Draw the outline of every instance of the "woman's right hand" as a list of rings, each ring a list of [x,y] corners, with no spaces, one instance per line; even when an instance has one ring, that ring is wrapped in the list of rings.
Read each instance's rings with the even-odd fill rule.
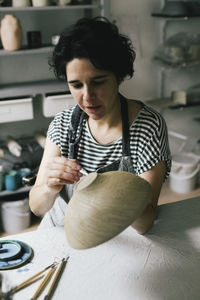
[[[79,171],[80,171],[81,167],[76,160],[72,160],[62,156],[60,157],[53,157],[46,163],[45,170],[45,182],[51,191],[56,193],[56,194],[60,192],[64,184],[72,184],[75,182],[79,181],[82,175]]]
[[[35,183],[31,190],[29,194],[29,202],[31,210],[34,214],[39,216],[44,214],[51,209],[54,204],[55,200],[62,188],[66,184],[72,184],[78,181],[82,175],[80,172],[81,167],[76,160],[71,160],[62,156],[59,147],[47,137],[43,155],[40,165]]]

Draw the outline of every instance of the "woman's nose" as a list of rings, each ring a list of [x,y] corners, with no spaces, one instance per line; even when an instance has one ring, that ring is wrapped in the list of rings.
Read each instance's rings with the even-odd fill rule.
[[[92,88],[87,86],[87,87],[84,88],[83,95],[83,100],[87,102],[90,102],[92,99],[94,93],[93,92]]]

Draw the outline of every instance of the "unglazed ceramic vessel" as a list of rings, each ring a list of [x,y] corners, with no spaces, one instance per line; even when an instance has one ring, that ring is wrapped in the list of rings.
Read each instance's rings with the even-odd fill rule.
[[[30,6],[31,5],[31,1],[29,0],[12,0],[12,6],[15,7],[23,7]]]
[[[35,7],[42,7],[50,5],[49,4],[49,0],[32,0],[32,5]]]
[[[58,0],[58,5],[61,6],[67,5],[71,3],[71,0]]]
[[[14,51],[20,49],[22,41],[22,32],[19,20],[13,15],[9,14],[6,14],[1,21],[1,23],[0,32],[2,45],[4,49],[10,51]]]
[[[64,226],[67,239],[71,247],[78,249],[90,248],[98,245],[112,238],[121,232],[135,221],[141,214],[143,212],[149,201],[151,196],[151,186],[147,181],[138,176],[128,172],[116,171],[111,171],[102,174],[96,173],[91,173],[79,181],[75,186],[73,195],[67,207],[65,215],[65,222]]]

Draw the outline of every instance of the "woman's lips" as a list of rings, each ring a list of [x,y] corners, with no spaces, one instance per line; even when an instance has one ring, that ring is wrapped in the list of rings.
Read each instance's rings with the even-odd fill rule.
[[[100,104],[99,106],[88,106],[86,107],[86,111],[88,111],[90,113],[94,113],[98,112],[101,108]]]

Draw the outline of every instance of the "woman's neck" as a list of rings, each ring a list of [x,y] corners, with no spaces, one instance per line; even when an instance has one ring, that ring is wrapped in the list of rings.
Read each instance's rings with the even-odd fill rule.
[[[113,127],[117,125],[121,119],[121,111],[120,98],[118,97],[115,102],[113,106],[111,107],[109,112],[102,117],[101,119],[95,120],[89,117],[89,123],[90,125],[94,125],[96,127],[101,127],[108,128],[108,129]]]
[[[88,121],[89,128],[92,135],[97,142],[104,144],[109,143],[115,140],[121,136],[122,134],[122,129],[121,110],[120,101],[121,100],[117,101],[116,102],[112,109],[111,113],[110,113],[106,115],[102,118],[98,120],[96,120],[89,118]]]

